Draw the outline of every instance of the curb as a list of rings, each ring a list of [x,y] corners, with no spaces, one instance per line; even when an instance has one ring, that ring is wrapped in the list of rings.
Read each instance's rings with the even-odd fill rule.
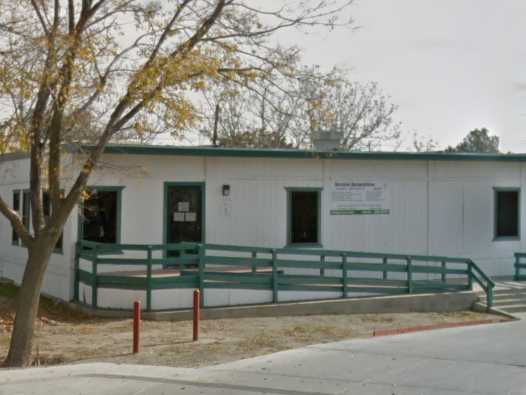
[[[468,326],[475,326],[479,325],[500,323],[509,321],[499,321],[492,319],[487,319],[485,320],[480,320],[463,322],[441,323],[402,328],[386,329],[374,330],[372,336],[374,337],[378,337],[394,335],[433,330],[440,329],[454,328]]]

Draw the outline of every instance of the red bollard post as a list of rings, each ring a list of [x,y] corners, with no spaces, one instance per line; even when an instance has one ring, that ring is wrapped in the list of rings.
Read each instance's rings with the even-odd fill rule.
[[[199,337],[199,332],[200,310],[200,292],[197,288],[195,291],[194,289],[193,300],[193,341],[197,341]]]
[[[140,341],[140,335],[141,313],[141,305],[140,301],[135,301],[134,304],[133,328],[133,354],[135,354],[139,353]]]

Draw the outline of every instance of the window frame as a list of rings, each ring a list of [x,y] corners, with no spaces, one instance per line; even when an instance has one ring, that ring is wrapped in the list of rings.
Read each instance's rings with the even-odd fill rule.
[[[123,186],[110,186],[90,185],[85,188],[85,190],[94,190],[106,192],[116,192],[117,197],[116,208],[117,213],[116,224],[116,243],[108,244],[109,245],[121,244],[122,214],[122,191],[126,188]],[[78,206],[78,226],[77,237],[78,241],[83,241],[83,218],[82,214],[84,207],[83,201]]]
[[[58,246],[56,244],[52,253],[63,254],[64,246],[64,229],[63,229],[60,236],[58,242],[57,240],[57,244],[61,244]],[[46,193],[49,195],[49,190],[43,188],[42,193],[42,206],[44,214],[46,210],[46,209],[44,205],[44,194]],[[48,211],[49,209],[49,213],[51,216],[51,201],[49,196],[48,197],[49,201],[48,199],[49,206]],[[61,189],[60,193],[62,194],[63,192]]]
[[[31,194],[31,190],[26,188],[27,189],[17,189],[12,191],[12,194],[18,193],[18,199],[19,209],[18,213],[23,222],[24,216],[24,206],[25,196],[28,196],[27,201],[28,206],[27,207],[28,212],[27,217],[27,224],[23,223],[30,232],[32,229],[32,209]],[[63,254],[64,246],[64,231],[61,235],[62,241],[61,239],[60,247],[55,247],[51,253],[58,254]],[[21,241],[20,237],[18,237],[16,243],[12,238],[12,245],[15,246],[27,248]],[[42,190],[42,204],[43,202],[43,197],[44,193],[49,192],[46,190]],[[14,232],[14,228],[12,231]]]
[[[12,205],[13,205],[12,209],[17,212],[21,219],[21,198],[23,195],[23,191],[18,189],[14,189],[16,190],[12,190]],[[11,245],[16,246],[20,246],[21,244],[21,240],[19,236],[16,232],[13,226],[11,225],[12,232],[11,237]],[[15,210],[15,193],[17,196],[16,200],[18,205],[18,210]]]
[[[31,213],[31,190],[26,188],[27,189],[16,189],[12,190],[13,198],[15,193],[19,194],[18,195],[18,208],[19,208],[17,212],[23,224],[30,233],[32,228]],[[14,228],[11,225],[12,231],[11,245],[19,247],[27,248],[23,243],[22,239],[17,235],[16,242],[13,237]],[[27,201],[27,208],[28,212],[26,218],[28,219],[24,222],[24,204],[26,200],[25,196],[28,196]],[[13,201],[14,204],[14,198]]]
[[[285,187],[287,203],[286,206],[286,218],[287,222],[286,229],[286,248],[299,248],[306,247],[321,248],[323,247],[322,238],[322,197],[323,187]],[[295,192],[312,192],[317,194],[318,201],[317,202],[317,242],[301,243],[292,242],[292,194]]]
[[[22,221],[27,230],[31,231],[32,226],[32,222],[31,218],[32,214],[31,189],[25,189],[21,191],[21,195],[20,212]],[[26,215],[24,208],[28,207],[27,208],[27,215]],[[25,199],[27,195],[27,200]],[[27,206],[25,205],[27,201]]]
[[[493,201],[494,210],[493,217],[494,215],[493,224],[493,241],[517,241],[521,240],[521,194],[521,187],[493,187]],[[497,236],[498,224],[498,194],[501,192],[517,192],[517,236]]]

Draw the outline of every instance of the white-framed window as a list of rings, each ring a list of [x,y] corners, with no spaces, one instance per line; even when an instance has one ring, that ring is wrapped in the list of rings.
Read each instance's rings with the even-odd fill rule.
[[[17,212],[21,217],[24,225],[29,231],[31,222],[31,190],[13,190],[13,210]],[[46,220],[48,219],[51,214],[51,206],[48,191],[43,191],[42,195],[44,216]],[[12,232],[12,244],[21,246],[22,244],[21,240],[13,227]],[[63,241],[63,234],[61,234],[55,247],[55,251],[59,252],[62,251]]]

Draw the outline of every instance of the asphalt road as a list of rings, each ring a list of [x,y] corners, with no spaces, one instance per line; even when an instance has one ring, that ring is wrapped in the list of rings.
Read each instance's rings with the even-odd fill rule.
[[[327,394],[526,394],[526,320],[508,323],[440,330],[402,335],[340,342],[313,346],[201,369],[181,369],[132,365],[95,364],[77,365],[40,369],[0,371],[0,394],[48,394],[59,395],[85,394],[146,394],[150,395],[171,394],[273,394],[292,395]]]

